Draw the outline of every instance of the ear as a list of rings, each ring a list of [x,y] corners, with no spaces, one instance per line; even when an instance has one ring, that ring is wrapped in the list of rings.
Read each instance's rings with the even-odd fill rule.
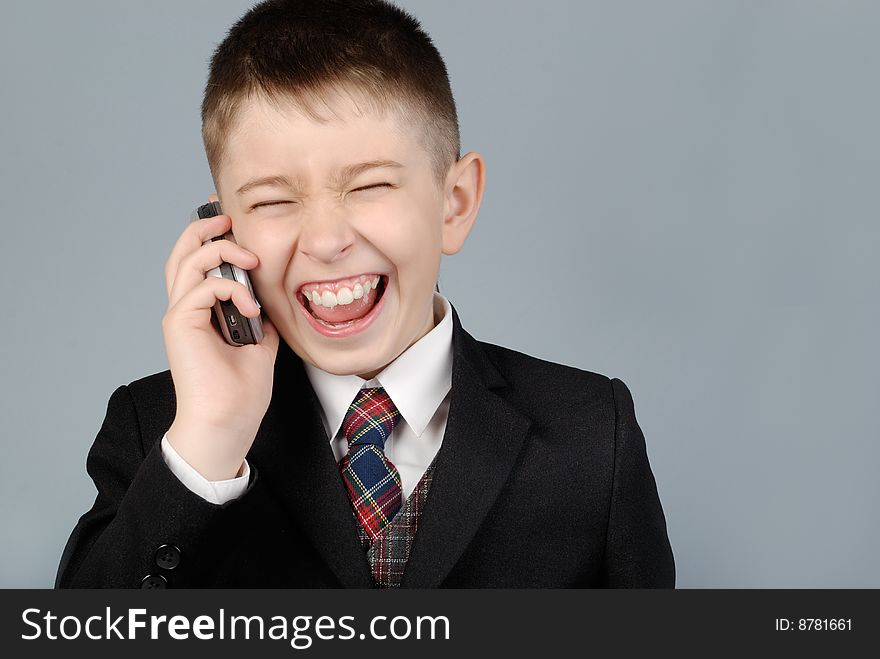
[[[446,255],[456,254],[462,247],[471,230],[480,206],[485,186],[485,167],[483,158],[479,153],[469,152],[454,164],[449,171],[444,189],[444,218],[442,230],[442,252]]]

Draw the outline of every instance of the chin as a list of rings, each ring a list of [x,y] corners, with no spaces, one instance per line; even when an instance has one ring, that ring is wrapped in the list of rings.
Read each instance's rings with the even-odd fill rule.
[[[384,368],[384,365],[364,361],[352,360],[340,354],[337,358],[323,359],[317,360],[313,363],[316,367],[329,373],[342,376],[349,375],[376,374]],[[372,376],[364,379],[371,379]]]

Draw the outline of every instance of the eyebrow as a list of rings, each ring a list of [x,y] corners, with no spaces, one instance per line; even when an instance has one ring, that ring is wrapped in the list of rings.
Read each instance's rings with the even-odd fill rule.
[[[390,160],[372,160],[343,166],[331,175],[331,182],[337,187],[341,187],[365,171],[376,168],[403,168],[403,164]],[[270,175],[248,181],[237,190],[236,195],[241,196],[258,187],[265,186],[284,186],[293,189],[303,187],[299,179],[291,179],[283,175]]]

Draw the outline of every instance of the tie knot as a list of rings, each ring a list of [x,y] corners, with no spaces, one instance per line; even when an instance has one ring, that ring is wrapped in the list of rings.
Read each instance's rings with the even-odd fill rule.
[[[343,431],[350,448],[357,445],[373,444],[383,451],[385,442],[392,431],[400,415],[395,405],[382,387],[361,389],[349,408],[343,421]]]

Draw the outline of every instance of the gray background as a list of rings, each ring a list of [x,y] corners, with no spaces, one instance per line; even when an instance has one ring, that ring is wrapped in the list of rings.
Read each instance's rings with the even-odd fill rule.
[[[880,587],[878,493],[878,350],[872,329],[878,325],[878,230],[880,2],[557,1],[548,3],[405,0],[447,59],[460,114],[464,151],[477,150],[487,158],[487,191],[477,224],[463,252],[443,262],[441,289],[456,305],[467,328],[480,339],[625,380],[633,394],[666,515],[681,587]],[[4,537],[0,587],[51,587],[61,550],[78,516],[91,505],[95,491],[84,470],[85,459],[115,387],[167,367],[160,325],[165,309],[163,265],[192,208],[212,190],[199,135],[199,104],[211,50],[250,3],[242,0],[91,2],[5,2],[0,31],[0,178],[2,182],[4,310],[0,527]]]

